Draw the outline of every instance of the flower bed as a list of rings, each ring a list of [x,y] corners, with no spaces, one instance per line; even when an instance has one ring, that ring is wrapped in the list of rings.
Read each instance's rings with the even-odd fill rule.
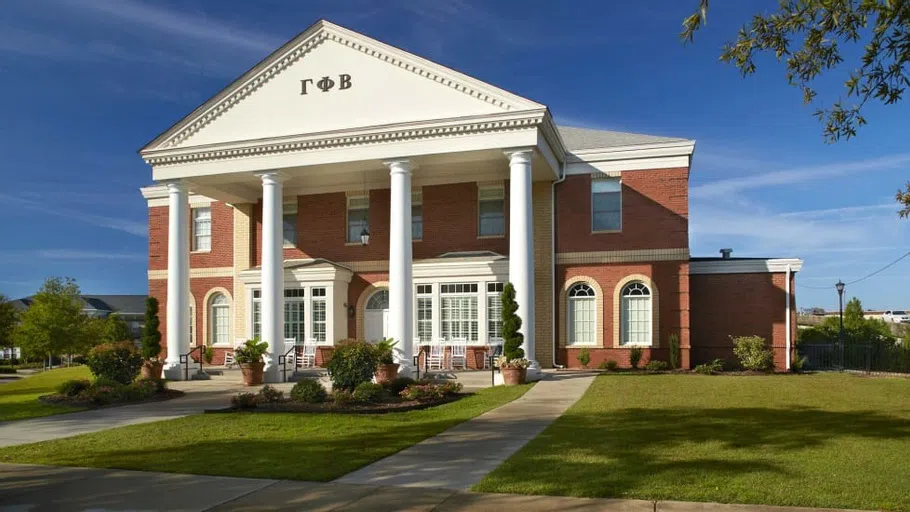
[[[64,381],[59,385],[56,393],[40,396],[38,400],[45,403],[60,405],[66,405],[81,408],[95,408],[166,400],[175,398],[185,395],[182,391],[168,389],[164,381],[160,380],[138,379],[127,386],[111,380],[97,379],[93,382],[86,379]]]

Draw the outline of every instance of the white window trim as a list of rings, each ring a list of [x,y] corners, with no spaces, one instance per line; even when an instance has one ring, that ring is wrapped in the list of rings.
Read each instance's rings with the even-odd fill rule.
[[[350,220],[351,204],[352,200],[357,200],[366,199],[367,203],[365,208],[357,208],[356,210],[367,210],[367,226],[366,228],[369,232],[369,221],[370,199],[369,194],[359,194],[355,195],[347,195],[346,198],[345,225],[345,230],[344,235],[345,245],[363,245],[359,239],[352,241],[348,240],[348,236],[350,228],[349,224]]]
[[[191,254],[203,253],[210,253],[213,246],[213,221],[211,204],[195,207],[191,208],[190,214],[191,232]],[[195,212],[201,210],[209,210],[209,249],[197,249],[196,232],[197,231],[196,224]]]
[[[215,292],[208,298],[207,313],[209,320],[207,339],[211,342],[207,346],[215,347],[226,346],[230,346],[231,331],[231,319],[232,311],[230,298],[221,292]],[[226,309],[227,313],[226,337],[228,341],[224,343],[219,343],[215,342],[215,330],[217,325],[215,312],[216,308]],[[220,295],[226,299],[226,304],[215,305],[214,300],[217,295]]]
[[[591,182],[591,188],[589,196],[591,211],[590,225],[592,234],[617,233],[622,232],[623,222],[623,204],[622,181],[621,177],[609,176],[611,177],[592,177]],[[598,181],[614,181],[614,180],[618,182],[620,187],[619,194],[619,229],[613,229],[599,230],[594,227],[594,183]]]
[[[619,330],[619,345],[621,348],[628,347],[633,347],[650,348],[654,347],[654,293],[653,288],[649,283],[639,280],[632,280],[623,284],[619,293],[619,319],[620,323]],[[625,307],[626,297],[623,293],[626,288],[635,283],[639,283],[645,286],[649,290],[648,301],[648,329],[647,338],[650,342],[627,342],[624,338]]]
[[[323,301],[326,305],[326,341],[317,343],[321,346],[332,346],[336,337],[335,328],[335,295],[336,287],[334,282],[295,282],[287,280],[284,289],[305,288],[305,298],[295,299],[304,303],[305,321],[304,343],[314,338],[313,305],[314,301]],[[247,285],[246,338],[252,338],[254,330],[254,315],[253,306],[254,302],[260,302],[261,309],[261,298],[256,300],[253,296],[253,291],[261,291],[261,284]],[[313,297],[314,288],[323,288],[327,291],[325,297]],[[343,302],[347,302],[346,296]]]
[[[507,230],[505,192],[505,186],[501,184],[502,185],[485,185],[477,187],[477,217],[476,222],[478,239],[491,239],[504,238]],[[480,206],[482,202],[481,197],[483,190],[497,190],[502,194],[497,198],[487,198],[484,200],[493,201],[502,201],[503,205],[503,232],[500,234],[481,234],[481,213]]]
[[[566,347],[590,347],[599,346],[597,333],[599,326],[597,311],[597,298],[595,289],[595,296],[577,297],[572,297],[567,294],[566,299],[566,308],[565,312],[566,318]],[[579,300],[590,300],[593,304],[593,310],[594,322],[592,334],[593,341],[587,342],[581,342],[572,340],[573,336],[572,329],[574,326],[574,320],[569,313],[573,301]],[[581,283],[576,283],[574,286]]]
[[[283,217],[292,212],[289,210],[293,209],[293,213],[298,216],[297,220],[299,223],[299,217],[298,204],[296,199],[292,201],[284,201],[282,208],[282,227],[283,229]],[[298,246],[299,225],[295,224],[296,230],[294,236],[294,240],[291,244],[283,240],[283,248],[293,248]],[[284,238],[284,232],[282,228],[282,239]]]
[[[422,198],[423,198],[422,188],[418,187],[416,190],[412,190],[411,202],[412,210],[412,242],[419,242],[423,240],[423,229],[425,226],[423,210],[422,208],[423,204]],[[421,208],[421,237],[417,238],[413,236],[413,207],[420,206]]]

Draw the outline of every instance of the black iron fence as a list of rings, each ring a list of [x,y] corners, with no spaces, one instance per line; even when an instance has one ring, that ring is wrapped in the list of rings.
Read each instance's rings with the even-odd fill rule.
[[[813,371],[859,371],[869,373],[910,373],[910,346],[906,346],[900,343],[884,342],[817,344],[797,344],[797,356],[803,360],[803,369]]]

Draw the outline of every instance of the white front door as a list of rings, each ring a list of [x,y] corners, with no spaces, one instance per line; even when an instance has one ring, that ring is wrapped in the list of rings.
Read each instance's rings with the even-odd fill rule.
[[[366,341],[374,342],[388,337],[388,321],[389,317],[388,302],[388,290],[379,290],[371,296],[366,305],[364,315],[364,334]]]

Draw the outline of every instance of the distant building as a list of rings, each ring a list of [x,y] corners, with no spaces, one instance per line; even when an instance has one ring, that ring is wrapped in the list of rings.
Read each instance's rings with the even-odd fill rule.
[[[80,298],[83,304],[83,311],[87,316],[95,318],[106,318],[115,312],[126,322],[130,329],[134,340],[139,339],[144,325],[144,320],[146,295],[81,295]],[[12,301],[13,307],[20,312],[27,311],[34,299],[33,295]],[[0,353],[1,358],[4,353]]]

